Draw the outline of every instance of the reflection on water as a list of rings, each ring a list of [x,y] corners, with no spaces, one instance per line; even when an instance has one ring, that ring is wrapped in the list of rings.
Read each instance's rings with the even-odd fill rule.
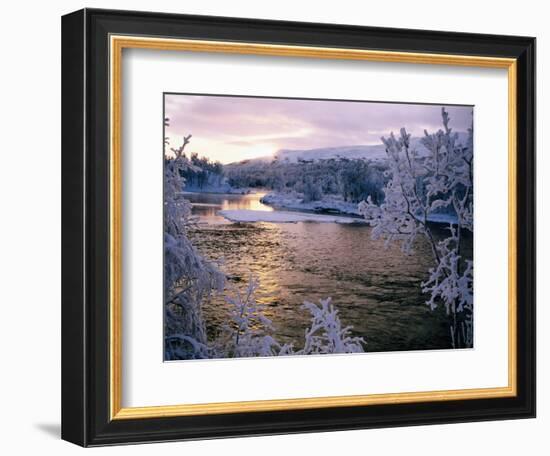
[[[215,224],[226,224],[230,223],[223,217],[216,214],[220,210],[234,210],[238,209],[267,211],[272,212],[273,208],[261,203],[260,199],[265,195],[265,191],[253,194],[240,195],[226,194],[202,193],[184,192],[185,198],[191,202],[193,206],[193,214],[200,217],[200,223]]]
[[[384,249],[384,242],[371,239],[371,227],[359,224],[345,225],[333,223],[231,223],[215,213],[221,209],[273,210],[259,202],[260,195],[225,195],[193,193],[185,195],[193,204],[193,214],[198,217],[199,223],[190,233],[192,241],[202,254],[211,260],[217,262],[229,278],[227,288],[245,287],[251,274],[260,278],[260,289],[257,295],[258,301],[266,306],[266,315],[273,321],[280,342],[301,341],[309,321],[309,313],[300,307],[305,300],[317,302],[320,298],[332,297],[344,324],[353,326],[353,334],[366,338],[368,351],[407,350],[451,347],[444,312],[431,312],[424,303],[425,299],[420,290],[420,282],[426,279],[427,270],[431,265],[431,253],[427,244],[419,241],[414,255],[405,256],[396,244]],[[221,294],[206,304],[204,310],[209,332],[214,335],[226,320],[229,307]]]

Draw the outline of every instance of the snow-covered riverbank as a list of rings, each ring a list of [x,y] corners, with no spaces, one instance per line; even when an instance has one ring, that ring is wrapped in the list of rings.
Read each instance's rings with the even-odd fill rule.
[[[357,203],[345,202],[340,196],[324,195],[322,200],[316,201],[304,202],[302,195],[294,192],[290,193],[282,193],[272,192],[263,196],[260,200],[262,203],[278,209],[290,209],[294,211],[302,211],[327,214],[326,213],[348,216],[354,220],[353,217],[361,217]],[[445,224],[457,224],[457,217],[451,214],[433,213],[428,216],[428,221],[432,223]]]
[[[366,223],[358,209],[358,204],[343,201],[340,197],[333,195],[324,195],[322,200],[308,202],[304,202],[301,194],[295,192],[283,193],[271,192],[267,194],[252,188],[236,188],[226,189],[205,187],[200,190],[188,191],[186,187],[184,194],[242,195],[252,199],[248,203],[255,200],[257,206],[251,205],[250,209],[225,209],[217,212],[226,219],[235,222],[261,222],[284,223],[305,222]],[[456,223],[456,217],[450,214],[430,214],[428,220],[433,223],[444,224]],[[193,206],[205,206],[205,203],[196,203],[192,201]],[[271,212],[266,206],[276,210]],[[259,203],[260,208],[265,210],[257,210]]]
[[[201,187],[191,186],[185,186],[183,192],[186,193],[201,193],[224,194],[230,194],[243,195],[256,193],[256,189],[246,188],[233,188],[227,184],[220,186],[205,186]]]
[[[260,201],[275,208],[298,210],[316,212],[341,214],[345,215],[360,216],[357,204],[343,201],[340,197],[329,195],[324,195],[322,200],[316,201],[304,202],[302,195],[294,192],[290,193],[280,193],[272,192],[263,196]]]
[[[358,223],[367,223],[361,219],[350,217],[299,212],[287,211],[272,211],[272,212],[257,210],[249,210],[240,209],[236,210],[224,210],[218,211],[218,214],[233,222],[251,223],[256,222],[283,223],[311,222],[324,223],[339,223],[343,224]]]

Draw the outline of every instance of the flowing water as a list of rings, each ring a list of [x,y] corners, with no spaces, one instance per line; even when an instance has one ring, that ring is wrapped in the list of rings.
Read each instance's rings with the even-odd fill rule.
[[[421,293],[420,282],[426,279],[428,270],[432,265],[431,252],[427,243],[421,239],[417,242],[414,255],[404,255],[397,245],[384,246],[384,241],[371,239],[371,228],[363,224],[311,223],[233,223],[216,214],[221,209],[274,210],[259,201],[262,194],[242,195],[187,193],[185,197],[193,203],[193,213],[199,222],[189,234],[193,243],[205,257],[220,264],[220,268],[228,275],[227,291],[246,288],[251,274],[259,278],[260,284],[256,300],[265,306],[265,314],[273,321],[278,340],[282,342],[295,341],[298,346],[310,321],[309,312],[301,307],[305,300],[314,302],[329,297],[337,308],[343,324],[353,326],[352,333],[366,339],[368,351],[412,350],[450,348],[450,341],[446,317],[443,310],[431,311],[425,304],[426,297]],[[229,306],[222,295],[216,295],[205,305],[204,312],[210,334],[215,335],[227,320]]]

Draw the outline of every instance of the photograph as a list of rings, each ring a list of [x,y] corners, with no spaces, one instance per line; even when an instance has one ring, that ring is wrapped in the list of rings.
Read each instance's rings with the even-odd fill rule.
[[[473,159],[474,155],[473,106],[355,100],[308,99],[177,93],[164,93],[163,146],[164,180],[164,361],[448,349],[474,348],[473,273]]]

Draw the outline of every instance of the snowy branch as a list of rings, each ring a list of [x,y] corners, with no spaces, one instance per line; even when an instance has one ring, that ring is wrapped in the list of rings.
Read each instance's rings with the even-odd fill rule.
[[[429,243],[432,252],[435,266],[429,270],[429,279],[421,284],[423,292],[429,295],[427,303],[433,311],[442,303],[450,319],[450,328],[453,347],[471,347],[473,343],[472,318],[473,312],[473,262],[463,258],[463,231],[473,232],[473,128],[470,129],[466,144],[459,143],[457,134],[453,133],[447,111],[443,107],[442,112],[443,128],[432,135],[425,131],[422,143],[428,154],[421,154],[410,146],[410,136],[403,127],[398,138],[393,133],[387,138],[382,138],[389,161],[388,181],[384,190],[384,202],[378,206],[369,198],[359,204],[359,210],[373,228],[373,237],[384,239],[387,244],[398,240],[404,253],[412,254],[416,240],[420,235]],[[442,240],[437,240],[428,221],[442,209],[452,210],[457,220],[449,226],[450,236]]]

